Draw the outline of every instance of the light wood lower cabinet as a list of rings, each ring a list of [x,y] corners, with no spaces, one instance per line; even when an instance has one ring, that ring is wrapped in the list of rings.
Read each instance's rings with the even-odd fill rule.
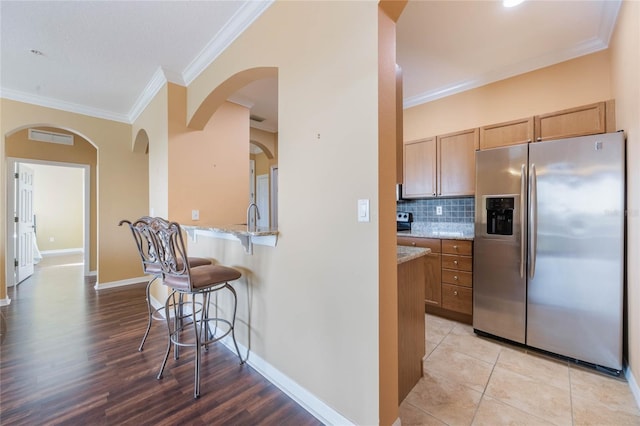
[[[472,314],[472,275],[473,261],[472,257],[473,245],[472,241],[460,240],[442,240],[442,307],[448,310],[471,316]]]
[[[469,315],[472,315],[472,289],[470,288],[447,284],[442,283],[442,291],[443,307],[449,310]]]
[[[423,375],[423,359],[425,355],[425,323],[423,298],[424,300],[424,287],[421,283],[425,281],[423,256],[398,265],[398,386],[398,404],[400,404]]]
[[[468,323],[472,323],[473,255],[473,242],[468,240],[445,240],[426,238],[397,236],[398,245],[424,247],[430,248],[432,253],[422,258],[425,265],[425,280],[424,284],[425,294],[425,308],[426,312]]]
[[[424,283],[425,291],[425,303],[430,305],[437,306],[441,306],[441,241],[437,239],[414,237],[397,237],[397,244],[401,246],[408,246],[428,248],[431,249],[431,253],[422,257],[425,267],[425,279]]]

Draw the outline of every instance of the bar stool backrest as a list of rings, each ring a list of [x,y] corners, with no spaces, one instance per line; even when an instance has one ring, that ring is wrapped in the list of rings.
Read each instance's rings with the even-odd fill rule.
[[[119,226],[120,226],[126,223],[130,228],[140,256],[144,273],[148,274],[157,275],[161,274],[161,268],[159,264],[159,258],[149,232],[148,225],[154,219],[148,216],[144,216],[133,222],[126,220],[119,221]]]
[[[191,284],[191,271],[189,265],[186,248],[182,235],[182,231],[180,225],[175,222],[169,222],[161,218],[152,218],[146,227],[159,261],[164,283],[177,290],[190,291],[194,290]]]

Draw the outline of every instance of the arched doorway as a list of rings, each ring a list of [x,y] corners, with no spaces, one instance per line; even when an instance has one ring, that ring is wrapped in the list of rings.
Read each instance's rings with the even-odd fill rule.
[[[24,197],[17,189],[15,173],[20,165],[47,165],[59,168],[73,168],[81,170],[82,178],[80,195],[82,206],[81,220],[82,244],[85,275],[92,275],[97,269],[97,148],[93,143],[74,130],[61,128],[54,125],[35,124],[30,126],[24,126],[9,132],[5,136],[5,155],[7,159],[7,181],[6,181],[8,200],[6,208],[7,228],[5,269],[7,286],[11,286],[22,280],[23,276],[16,276],[15,262],[19,256],[26,256],[28,261],[29,248],[24,239],[20,247],[20,240],[16,238],[15,219],[17,210],[16,206],[20,205],[20,199]],[[59,218],[50,222],[57,224],[60,234],[65,237],[68,229],[77,225],[70,222],[80,220],[75,216],[62,214]],[[50,192],[56,191],[55,185],[47,187],[45,200],[54,203],[63,201]],[[33,179],[36,185],[33,192],[37,192],[37,179]],[[64,188],[60,186],[60,194],[65,193]],[[35,237],[33,251],[37,246]],[[33,231],[37,232],[37,224]],[[63,246],[67,240],[63,239]]]

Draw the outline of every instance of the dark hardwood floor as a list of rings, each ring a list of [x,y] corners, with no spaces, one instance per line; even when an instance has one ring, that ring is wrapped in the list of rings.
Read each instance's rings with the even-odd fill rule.
[[[169,358],[163,379],[157,381],[156,377],[166,346],[166,328],[162,322],[155,321],[142,353],[137,349],[146,325],[146,307],[143,284],[96,292],[91,281],[82,276],[81,257],[77,255],[45,258],[36,268],[35,274],[16,287],[8,289],[11,305],[0,307],[0,425],[40,425],[45,424],[98,425],[317,425],[322,424],[249,366],[240,364],[237,356],[221,344],[214,344],[203,355],[201,369],[201,398],[193,399],[194,350],[182,349],[179,361]]]

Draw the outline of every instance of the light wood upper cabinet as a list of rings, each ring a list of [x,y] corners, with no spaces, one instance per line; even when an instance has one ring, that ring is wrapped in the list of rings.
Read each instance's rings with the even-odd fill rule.
[[[481,127],[479,138],[480,149],[487,149],[506,146],[529,143],[533,141],[534,135],[534,117],[527,118],[501,123]]]
[[[471,196],[475,195],[475,152],[479,147],[479,128],[474,128],[469,130],[447,134],[437,137],[438,172],[437,191],[437,196]]]
[[[548,114],[540,115],[535,117],[535,140],[540,141],[604,133],[607,131],[606,120],[607,115],[606,110],[607,102],[600,102],[575,108],[568,109]]]
[[[436,195],[436,138],[428,138],[426,139],[406,143],[404,146],[404,152],[403,156],[404,162],[403,169],[404,173],[403,186],[403,197],[408,198],[419,198],[432,197]]]

